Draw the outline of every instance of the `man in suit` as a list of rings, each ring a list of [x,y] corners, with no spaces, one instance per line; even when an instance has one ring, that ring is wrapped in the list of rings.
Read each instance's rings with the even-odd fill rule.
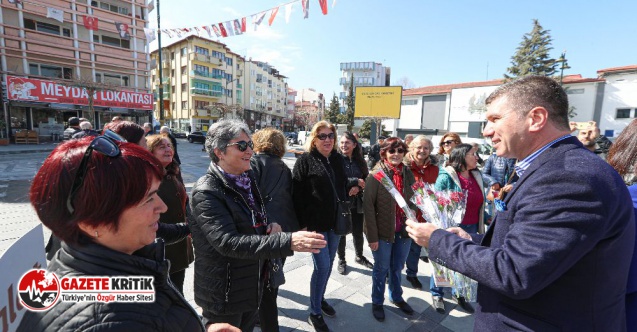
[[[505,198],[490,228],[484,235],[468,234],[457,228],[444,231],[429,223],[418,224],[411,220],[407,222],[409,235],[419,244],[428,247],[430,259],[472,278],[479,282],[474,331],[626,331],[624,302],[628,272],[634,244],[635,224],[629,193],[618,174],[600,158],[586,150],[578,140],[570,135],[567,96],[558,83],[548,77],[530,76],[505,84],[492,93],[486,101],[488,122],[483,134],[491,138],[498,156],[519,159],[515,169],[520,178]]]

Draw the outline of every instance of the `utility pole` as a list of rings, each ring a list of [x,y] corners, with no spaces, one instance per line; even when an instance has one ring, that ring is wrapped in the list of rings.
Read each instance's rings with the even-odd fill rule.
[[[159,81],[158,88],[159,110],[159,118],[163,125],[164,118],[163,95],[163,74],[162,53],[161,40],[160,7],[160,0],[156,0],[157,17],[158,47],[158,61],[157,65],[159,76],[158,74]]]

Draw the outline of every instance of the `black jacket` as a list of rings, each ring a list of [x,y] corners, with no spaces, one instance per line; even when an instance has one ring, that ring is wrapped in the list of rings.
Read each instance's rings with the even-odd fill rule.
[[[158,195],[168,207],[168,210],[160,215],[160,224],[172,225],[176,224],[180,225],[186,223],[186,207],[187,195],[183,184],[180,180],[180,176],[172,174],[167,174],[162,181],[158,190]],[[194,259],[189,255],[192,251],[187,248],[191,245],[185,236],[179,241],[166,245],[166,258],[171,262],[170,273],[173,273],[185,270]],[[169,243],[170,239],[163,239]],[[162,233],[158,232],[158,235]]]
[[[189,224],[191,229],[195,254],[195,266],[194,287],[195,301],[204,310],[216,315],[229,315],[257,310],[263,285],[262,271],[265,259],[286,257],[292,255],[291,244],[291,233],[278,233],[270,235],[259,235],[253,226],[253,215],[243,197],[227,183],[223,175],[212,162],[207,173],[198,180],[192,189],[191,204],[193,217]],[[258,187],[252,175],[252,190]]]
[[[70,275],[77,276],[118,276],[141,275],[154,277],[155,303],[136,303],[62,302],[60,298],[50,310],[43,312],[26,312],[17,331],[169,331],[203,331],[204,327],[197,313],[168,281],[168,262],[164,258],[164,242],[160,239],[136,252],[132,255],[121,253],[91,242],[83,246],[69,245],[62,241],[62,248],[58,251],[48,267],[48,271],[54,272],[58,278]]]
[[[326,170],[330,170],[331,179],[334,184],[340,200],[347,200],[346,190],[347,180],[341,155],[334,150],[327,159],[314,149],[311,153],[305,153],[298,158],[293,169],[293,199],[298,220],[301,228],[307,227],[307,231],[315,231],[324,232],[334,229],[336,216],[336,198]]]
[[[270,222],[275,222],[279,224],[285,232],[293,232],[299,230],[299,225],[294,208],[292,196],[292,176],[290,168],[285,164],[281,158],[273,155],[262,153],[254,154],[251,160],[251,169],[253,171],[261,192]]]

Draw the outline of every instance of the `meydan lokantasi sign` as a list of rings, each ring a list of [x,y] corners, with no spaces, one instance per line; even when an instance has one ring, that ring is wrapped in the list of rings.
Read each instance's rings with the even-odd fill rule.
[[[355,94],[355,117],[393,118],[397,119],[400,118],[402,95],[402,86],[392,86],[384,87],[356,87]]]
[[[80,105],[89,105],[89,92],[84,88],[67,85],[52,81],[12,76],[7,76],[8,100]],[[99,91],[95,91],[93,95],[93,106],[153,110],[153,95],[149,93],[144,93],[131,91],[103,89]]]

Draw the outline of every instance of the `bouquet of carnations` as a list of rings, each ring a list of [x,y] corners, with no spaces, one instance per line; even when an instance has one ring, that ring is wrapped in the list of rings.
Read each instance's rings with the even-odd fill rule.
[[[378,172],[374,174],[374,178],[380,182],[383,186],[392,196],[398,205],[404,212],[406,217],[410,219],[416,220],[416,216],[414,212],[408,206],[403,196],[399,193],[391,179],[388,176],[381,168]]]
[[[466,210],[467,191],[456,192],[447,190],[437,192],[432,184],[424,183],[420,181],[411,186],[414,192],[411,200],[422,212],[424,219],[443,229],[460,226]],[[432,260],[432,264],[434,271],[434,280],[437,287],[455,287],[458,296],[462,296],[469,301],[476,301],[477,282],[457,272],[435,263]]]

